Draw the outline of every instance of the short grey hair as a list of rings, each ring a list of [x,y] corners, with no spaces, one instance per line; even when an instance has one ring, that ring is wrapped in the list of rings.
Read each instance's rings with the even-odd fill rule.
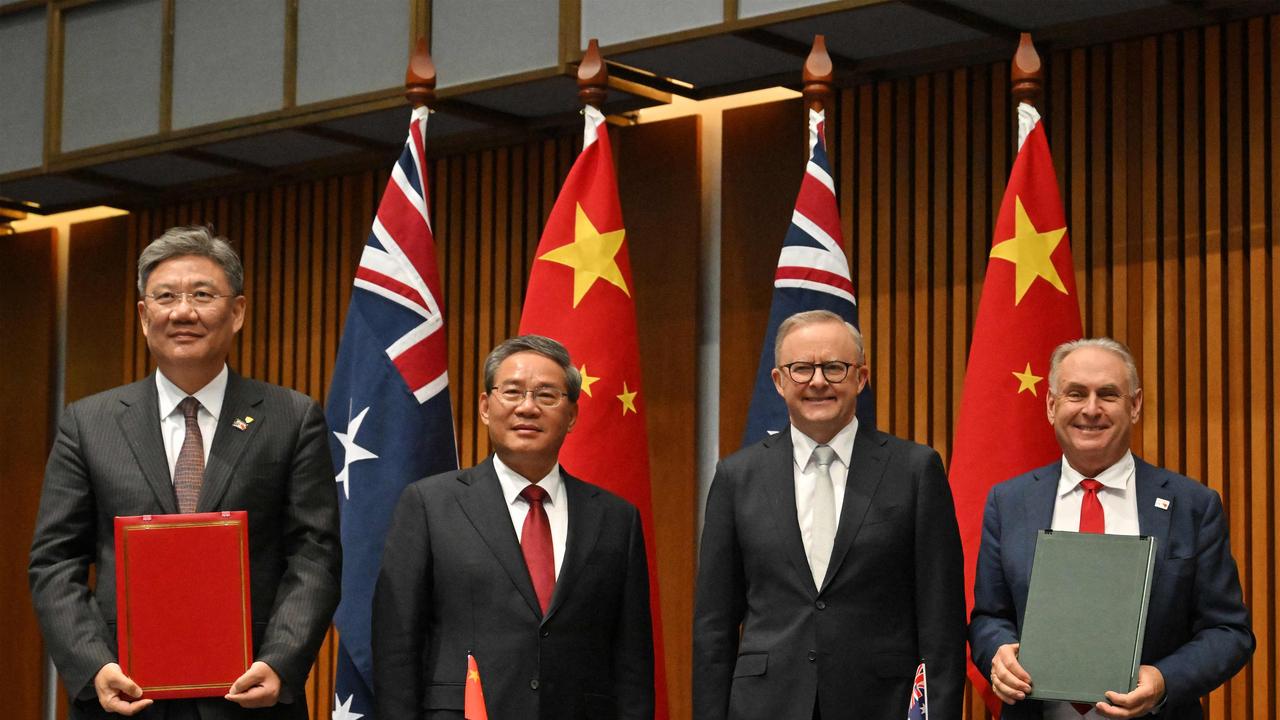
[[[530,334],[512,337],[504,341],[495,347],[486,358],[484,364],[484,374],[485,392],[489,392],[494,386],[496,373],[502,362],[513,355],[523,352],[533,352],[555,361],[564,371],[568,399],[576,404],[580,395],[582,384],[582,375],[572,363],[567,349],[558,341],[541,335]]]
[[[859,353],[859,362],[866,363],[866,357],[863,337],[859,330],[834,312],[819,309],[799,312],[787,317],[779,326],[775,339],[774,350],[775,366],[779,365],[781,360],[781,350],[783,342],[790,333],[801,327],[809,325],[830,322],[842,323],[850,333]]]
[[[175,257],[188,256],[206,257],[217,263],[223,270],[230,284],[233,296],[243,295],[244,281],[244,271],[240,258],[225,237],[215,235],[211,226],[180,226],[171,228],[149,244],[139,255],[137,270],[137,287],[139,295],[145,294],[147,281],[154,270],[162,263]]]
[[[1139,373],[1133,355],[1123,343],[1108,337],[1098,337],[1096,338],[1083,338],[1062,343],[1056,347],[1050,358],[1049,385],[1050,391],[1057,392],[1061,364],[1069,354],[1077,350],[1085,348],[1095,348],[1111,352],[1120,358],[1125,364],[1128,376],[1129,385],[1128,392],[1133,393],[1141,389]]]

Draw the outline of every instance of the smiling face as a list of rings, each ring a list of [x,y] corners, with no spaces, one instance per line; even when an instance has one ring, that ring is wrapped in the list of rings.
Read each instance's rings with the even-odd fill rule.
[[[163,374],[188,393],[198,390],[220,371],[230,352],[235,335],[243,325],[245,305],[244,296],[228,297],[232,293],[226,274],[217,262],[205,256],[183,255],[164,260],[154,268],[147,279],[145,294],[151,296],[164,292],[189,293],[202,290],[221,296],[208,305],[197,308],[188,297],[168,307],[163,307],[145,296],[137,305],[141,326],[149,348]]]
[[[577,404],[563,396],[557,406],[548,408],[538,404],[531,393],[525,393],[514,406],[499,395],[505,390],[527,391],[542,388],[550,388],[563,392],[567,390],[565,372],[555,360],[535,352],[525,351],[510,355],[498,365],[493,382],[496,389],[481,394],[479,402],[480,419],[487,426],[491,443],[502,462],[528,479],[536,482],[546,475],[557,462],[558,452],[577,417]]]
[[[1057,386],[1047,396],[1047,414],[1068,463],[1087,477],[1095,477],[1120,459],[1129,448],[1132,429],[1140,417],[1142,402],[1142,389],[1131,390],[1125,363],[1117,354],[1101,348],[1087,346],[1075,350],[1063,358],[1059,366]]]
[[[786,403],[791,424],[817,443],[826,443],[852,420],[856,412],[858,395],[868,380],[869,375],[857,346],[849,330],[842,322],[823,321],[798,326],[785,336],[779,348],[778,359],[780,366],[795,362],[824,363],[830,361],[841,361],[854,364],[845,379],[838,383],[828,382],[819,367],[808,383],[797,383],[782,369],[774,368],[772,375],[775,387]]]

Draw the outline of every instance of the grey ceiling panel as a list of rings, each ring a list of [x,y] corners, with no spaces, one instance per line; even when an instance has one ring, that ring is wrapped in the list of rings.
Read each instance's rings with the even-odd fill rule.
[[[738,15],[743,18],[754,17],[771,13],[789,10],[821,4],[826,0],[738,0]]]
[[[646,2],[631,0],[581,0],[581,46],[585,48],[591,38],[596,38],[602,46],[718,24],[724,19],[724,0],[650,0]]]
[[[431,52],[438,69],[440,88],[501,77],[527,71],[555,67],[559,58],[559,0],[433,0]]]
[[[76,7],[66,12],[62,118],[62,150],[69,151],[153,134],[159,131],[159,113],[162,19],[161,0],[122,0]]]
[[[269,167],[282,167],[345,154],[359,149],[349,145],[296,131],[286,130],[202,146],[200,150],[244,162]]]
[[[175,8],[172,126],[181,129],[276,110],[283,105],[284,3],[256,0],[177,0]]]
[[[45,9],[41,9],[0,17],[0,86],[3,90],[3,99],[0,103],[0,173],[39,166],[43,160],[46,45],[46,26]]]
[[[697,88],[726,84],[786,72],[794,71],[798,82],[802,61],[791,54],[777,50],[731,35],[721,35],[622,54],[609,58],[624,64],[649,70],[660,76],[673,78],[690,83]]]
[[[23,180],[0,183],[0,196],[35,202],[44,207],[55,207],[73,204],[79,204],[106,197],[112,193],[111,189],[91,183],[83,182],[59,176],[42,176]]]
[[[931,47],[991,37],[983,32],[905,5],[895,3],[868,7],[777,24],[769,27],[770,31],[806,45],[811,44],[816,34],[825,34],[829,52],[849,58],[859,59],[898,54]]]
[[[410,2],[398,0],[298,0],[298,35],[297,102],[304,104],[365,93],[397,86],[403,82],[405,66],[409,56]]]
[[[372,140],[393,144],[403,143],[407,136],[410,110],[407,105],[403,108],[395,108],[322,123],[321,127],[329,128]],[[429,119],[426,141],[429,146],[432,139],[465,132],[480,130],[490,126],[443,112],[433,112]]]
[[[1160,6],[1168,7],[1170,3],[1166,0],[1058,0],[1054,2],[1040,2],[1030,3],[1025,0],[949,0],[952,4],[1024,31],[1076,22]]]
[[[96,167],[95,171],[106,176],[157,187],[173,186],[225,176],[235,172],[228,168],[170,154],[161,154],[111,163]]]

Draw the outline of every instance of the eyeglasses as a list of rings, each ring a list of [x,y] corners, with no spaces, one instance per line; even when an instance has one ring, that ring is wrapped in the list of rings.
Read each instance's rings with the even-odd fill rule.
[[[232,296],[228,294],[218,294],[205,290],[196,290],[191,292],[167,291],[151,294],[147,294],[143,296],[161,307],[174,307],[184,300],[194,307],[202,307],[212,305],[216,300]]]
[[[1105,406],[1113,406],[1120,403],[1133,395],[1121,393],[1116,388],[1103,388],[1093,391],[1073,388],[1061,393],[1054,393],[1064,402],[1071,405],[1082,405],[1086,403],[1092,398],[1096,398],[1099,404]]]
[[[845,380],[851,367],[861,368],[862,364],[834,360],[816,364],[811,362],[797,361],[779,366],[793,381],[799,384],[805,384],[811,381],[815,375],[816,369],[820,367],[824,378],[830,383],[839,383]]]
[[[504,403],[511,407],[515,407],[523,403],[526,396],[532,395],[534,402],[539,406],[545,408],[553,408],[559,406],[569,394],[554,387],[544,386],[528,390],[523,390],[512,387],[499,389],[495,386],[489,390]]]

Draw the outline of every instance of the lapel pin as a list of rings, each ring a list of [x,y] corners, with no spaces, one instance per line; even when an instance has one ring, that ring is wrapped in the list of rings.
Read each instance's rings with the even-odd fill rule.
[[[1156,508],[1163,510],[1168,510],[1170,506],[1170,501],[1166,499],[1162,498],[1157,498],[1154,503]]]
[[[246,430],[248,426],[246,421],[239,419],[235,419],[232,424],[235,429],[242,431]]]
[[[251,416],[246,416],[243,421],[247,424],[254,422],[254,418]]]

